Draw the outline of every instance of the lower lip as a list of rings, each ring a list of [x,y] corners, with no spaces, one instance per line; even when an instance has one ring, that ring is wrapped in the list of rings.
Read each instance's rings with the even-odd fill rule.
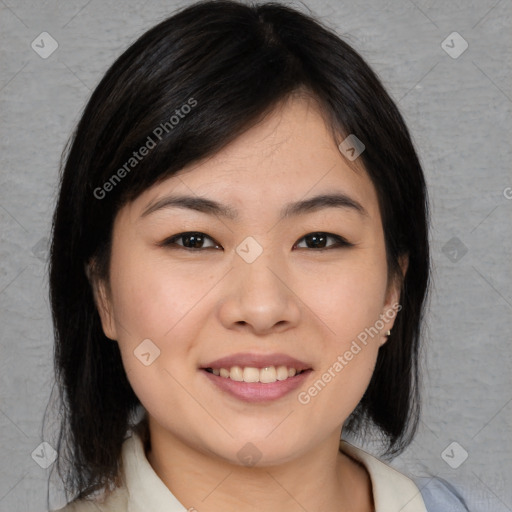
[[[271,383],[248,383],[241,381],[235,381],[229,378],[217,376],[201,368],[201,372],[215,385],[220,389],[241,400],[254,403],[261,402],[266,402],[279,399],[301,386],[308,377],[312,370],[307,370],[298,375],[284,380]]]

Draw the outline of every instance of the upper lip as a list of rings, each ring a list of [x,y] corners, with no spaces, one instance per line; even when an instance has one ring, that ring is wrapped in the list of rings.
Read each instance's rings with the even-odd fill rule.
[[[311,365],[288,355],[281,353],[265,354],[247,353],[238,353],[217,359],[202,366],[202,368],[207,368],[218,369],[223,368],[228,369],[234,366],[247,367],[263,368],[271,366],[285,366],[289,368],[294,368],[298,371],[311,369]]]

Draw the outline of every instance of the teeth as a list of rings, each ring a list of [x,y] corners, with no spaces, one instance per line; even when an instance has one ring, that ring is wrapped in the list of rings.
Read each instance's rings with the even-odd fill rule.
[[[277,380],[281,381],[294,376],[300,373],[294,368],[289,368],[283,365],[277,367],[271,366],[260,369],[253,367],[246,367],[234,366],[229,369],[224,368],[216,369],[207,368],[207,371],[223,378],[230,378],[235,381],[241,382],[254,383],[258,382],[265,383],[273,383]]]

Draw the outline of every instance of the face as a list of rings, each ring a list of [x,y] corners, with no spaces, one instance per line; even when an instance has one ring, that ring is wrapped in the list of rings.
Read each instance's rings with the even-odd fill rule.
[[[359,402],[370,381],[380,346],[386,341],[386,330],[391,329],[399,300],[398,285],[388,278],[384,238],[376,191],[363,168],[345,161],[314,103],[297,96],[284,103],[256,127],[252,128],[216,155],[190,167],[151,188],[121,210],[115,219],[111,259],[111,295],[99,283],[99,308],[105,335],[118,342],[129,381],[154,424],[189,447],[240,464],[245,454],[239,450],[251,441],[263,463],[276,464],[303,454],[336,433]],[[231,214],[200,203],[172,204],[168,199],[180,196],[216,202]],[[329,203],[310,200],[320,195],[338,195]],[[302,208],[287,206],[306,201]],[[292,368],[304,371],[294,377]]]

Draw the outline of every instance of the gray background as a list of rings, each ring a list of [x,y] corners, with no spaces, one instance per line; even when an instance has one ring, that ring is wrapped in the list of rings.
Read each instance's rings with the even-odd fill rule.
[[[512,103],[511,0],[454,1],[428,0],[364,0],[360,1],[308,0],[306,6],[357,49],[376,70],[403,112],[419,151],[430,188],[433,220],[431,233],[434,278],[423,357],[424,379],[424,411],[420,430],[411,447],[391,464],[414,477],[438,475],[453,483],[464,496],[472,511],[512,512],[512,356],[511,339],[512,315],[511,260],[512,238],[511,111]],[[166,1],[0,0],[0,149],[0,351],[0,511],[46,511],[46,487],[50,469],[41,468],[31,454],[40,452],[42,419],[52,384],[52,327],[47,295],[46,246],[55,199],[60,154],[89,96],[107,68],[129,43],[185,2]],[[442,50],[442,42],[456,30],[470,46],[455,59]],[[42,46],[39,35],[46,30],[60,45],[50,57],[43,59],[31,47],[32,40]],[[56,482],[52,483],[53,508],[64,504]],[[447,39],[452,52],[462,49],[460,40]],[[305,11],[301,4],[290,3]]]

